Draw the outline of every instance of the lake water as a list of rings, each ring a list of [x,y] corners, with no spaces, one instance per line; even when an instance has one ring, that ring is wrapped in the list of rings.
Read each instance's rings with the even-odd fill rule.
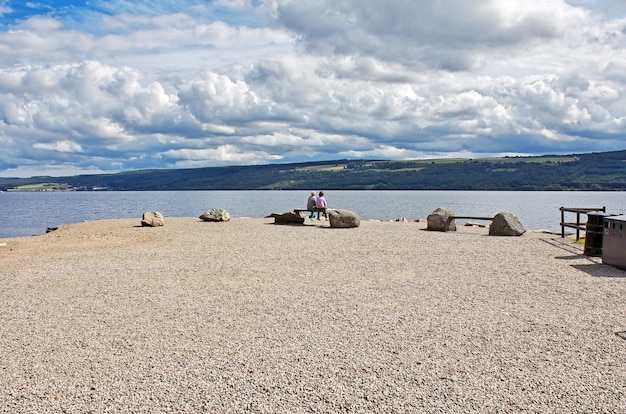
[[[137,218],[139,224],[144,211],[159,211],[166,217],[197,217],[210,208],[224,208],[234,217],[264,217],[274,212],[281,213],[305,207],[308,191],[148,191],[141,192],[5,192],[0,194],[0,238],[36,235],[45,233],[46,228],[90,220],[116,218]],[[622,192],[519,192],[497,191],[325,191],[330,208],[342,208],[356,212],[362,219],[393,220],[403,216],[409,219],[425,218],[438,207],[448,208],[458,215],[491,216],[502,211],[508,211],[516,215],[528,230],[541,230],[560,231],[560,207],[606,207],[608,213],[626,213],[626,195]],[[575,221],[575,215],[566,215],[566,221]]]

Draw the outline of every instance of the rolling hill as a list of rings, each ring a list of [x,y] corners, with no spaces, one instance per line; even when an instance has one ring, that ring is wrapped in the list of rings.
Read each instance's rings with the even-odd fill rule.
[[[83,191],[101,190],[124,191],[165,190],[308,190],[312,189],[355,190],[369,189],[376,190],[521,190],[626,191],[626,150],[618,151],[580,154],[470,159],[441,159],[402,161],[378,160],[342,160],[300,163],[198,168],[192,169],[162,169],[131,171],[112,174],[100,174],[57,177],[0,178],[0,189],[7,191]]]

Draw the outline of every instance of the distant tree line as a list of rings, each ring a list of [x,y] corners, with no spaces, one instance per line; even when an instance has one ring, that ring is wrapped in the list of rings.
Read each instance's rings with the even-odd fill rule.
[[[66,185],[75,190],[100,190],[131,191],[154,190],[256,190],[261,189],[308,190],[312,189],[355,190],[371,189],[384,190],[579,190],[626,191],[626,150],[610,152],[532,157],[510,157],[479,159],[395,161],[383,160],[339,160],[320,162],[201,168],[191,169],[163,169],[132,171],[113,174],[99,174],[62,177],[0,178],[0,189],[6,190],[23,186],[53,182]]]

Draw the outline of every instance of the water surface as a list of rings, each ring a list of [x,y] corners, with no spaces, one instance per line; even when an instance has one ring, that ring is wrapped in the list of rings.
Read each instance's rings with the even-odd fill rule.
[[[234,217],[264,217],[274,212],[279,213],[305,207],[309,191],[154,191],[106,192],[5,192],[0,194],[0,238],[45,234],[46,228],[89,220],[117,218],[136,218],[140,220],[144,211],[159,211],[166,217],[197,217],[206,210],[213,208],[224,208]],[[613,213],[626,213],[626,198],[623,192],[532,192],[500,191],[325,191],[330,207],[347,209],[358,213],[362,219],[393,220],[402,217],[409,219],[425,218],[438,207],[448,208],[458,215],[491,216],[502,211],[508,211],[516,215],[527,229],[559,231],[560,216],[559,207],[607,207],[607,211]],[[575,221],[575,216],[571,216],[565,221]]]

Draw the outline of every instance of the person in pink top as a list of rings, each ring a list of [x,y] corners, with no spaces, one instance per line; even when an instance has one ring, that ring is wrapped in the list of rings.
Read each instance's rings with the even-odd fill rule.
[[[319,190],[319,194],[316,199],[316,207],[318,211],[317,214],[317,219],[320,220],[320,214],[321,212],[327,221],[327,218],[328,220],[326,211],[328,207],[327,202],[324,196],[324,192]]]

